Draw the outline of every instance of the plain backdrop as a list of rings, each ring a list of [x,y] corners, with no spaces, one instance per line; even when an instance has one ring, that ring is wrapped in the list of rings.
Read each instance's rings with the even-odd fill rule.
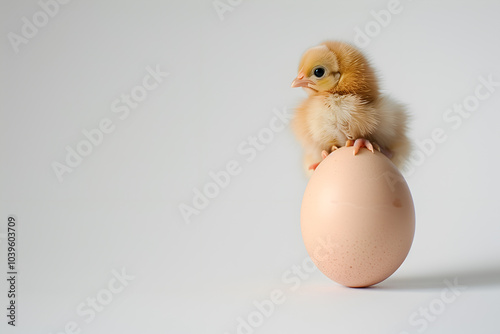
[[[1,311],[1,333],[415,333],[500,333],[500,214],[498,208],[500,124],[500,86],[490,86],[489,96],[480,100],[473,97],[482,79],[500,82],[499,1],[460,1],[400,0],[397,14],[382,16],[395,3],[387,0],[367,1],[75,1],[55,6],[53,1],[1,1],[0,125],[1,147],[0,267],[6,272],[6,231],[8,214],[18,217],[18,316],[16,329],[7,325],[6,308]],[[417,225],[412,251],[398,271],[383,283],[368,289],[348,289],[331,281],[318,271],[295,273],[308,257],[300,233],[300,204],[307,181],[302,169],[302,152],[289,127],[272,134],[254,155],[240,153],[268,126],[277,112],[290,114],[306,93],[289,88],[304,50],[331,38],[355,43],[358,29],[370,31],[369,42],[362,48],[378,71],[382,89],[407,105],[412,118],[410,136],[418,152],[413,155],[413,170],[405,173],[416,205]],[[193,206],[194,195],[212,181],[211,174],[226,169],[228,163],[240,167],[225,186],[186,222],[179,207]],[[59,181],[53,164],[65,164],[68,149],[78,149],[92,151]],[[104,119],[114,129],[89,149],[84,132],[98,128]],[[143,78],[155,69],[163,73],[154,89],[143,90]],[[259,316],[258,306],[274,292],[284,296]],[[7,305],[7,281],[0,280],[0,305]],[[121,99],[133,92],[141,101],[129,108]],[[122,270],[129,276],[120,290],[115,277]],[[23,38],[23,31],[31,36],[13,48],[13,33]],[[436,129],[447,139],[428,144]],[[39,25],[36,32],[22,27],[36,19]],[[465,103],[471,111],[458,114],[456,107]],[[46,6],[52,15],[38,14]],[[461,288],[450,289],[446,282]]]

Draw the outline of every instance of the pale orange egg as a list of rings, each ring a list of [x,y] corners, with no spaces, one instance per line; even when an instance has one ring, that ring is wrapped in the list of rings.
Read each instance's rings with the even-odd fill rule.
[[[366,287],[383,281],[395,272],[404,261],[410,249],[413,239],[415,227],[415,214],[413,200],[406,181],[399,171],[386,156],[378,152],[373,153],[364,148],[354,157],[352,147],[344,147],[335,151],[322,161],[311,177],[304,194],[301,210],[301,227],[304,243],[311,258],[318,268],[333,281],[349,287]]]

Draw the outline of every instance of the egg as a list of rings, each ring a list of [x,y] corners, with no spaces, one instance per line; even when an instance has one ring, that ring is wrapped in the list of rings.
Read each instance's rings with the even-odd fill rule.
[[[352,147],[343,147],[333,152],[319,165],[310,178],[303,197],[301,209],[301,228],[304,244],[312,260],[321,272],[334,281],[348,287],[367,287],[383,281],[395,272],[405,260],[413,241],[415,226],[415,209],[409,188],[401,173],[385,155],[377,151],[373,153],[363,147],[355,156]]]

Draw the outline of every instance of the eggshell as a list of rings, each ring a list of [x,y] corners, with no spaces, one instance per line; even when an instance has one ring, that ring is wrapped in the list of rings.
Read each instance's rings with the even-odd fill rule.
[[[415,214],[413,202],[407,183],[399,171],[386,156],[379,152],[372,153],[364,147],[354,156],[352,147],[344,147],[335,151],[323,160],[311,177],[304,194],[301,210],[301,227],[303,239],[309,255],[320,271],[336,282],[349,287],[366,287],[383,281],[395,272],[404,261],[410,249],[413,239],[415,227]]]

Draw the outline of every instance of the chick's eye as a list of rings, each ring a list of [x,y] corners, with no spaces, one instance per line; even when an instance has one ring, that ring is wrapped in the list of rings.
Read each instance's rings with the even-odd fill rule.
[[[325,69],[323,67],[319,67],[315,69],[314,68],[313,74],[318,78],[319,78],[323,77],[325,73]]]

